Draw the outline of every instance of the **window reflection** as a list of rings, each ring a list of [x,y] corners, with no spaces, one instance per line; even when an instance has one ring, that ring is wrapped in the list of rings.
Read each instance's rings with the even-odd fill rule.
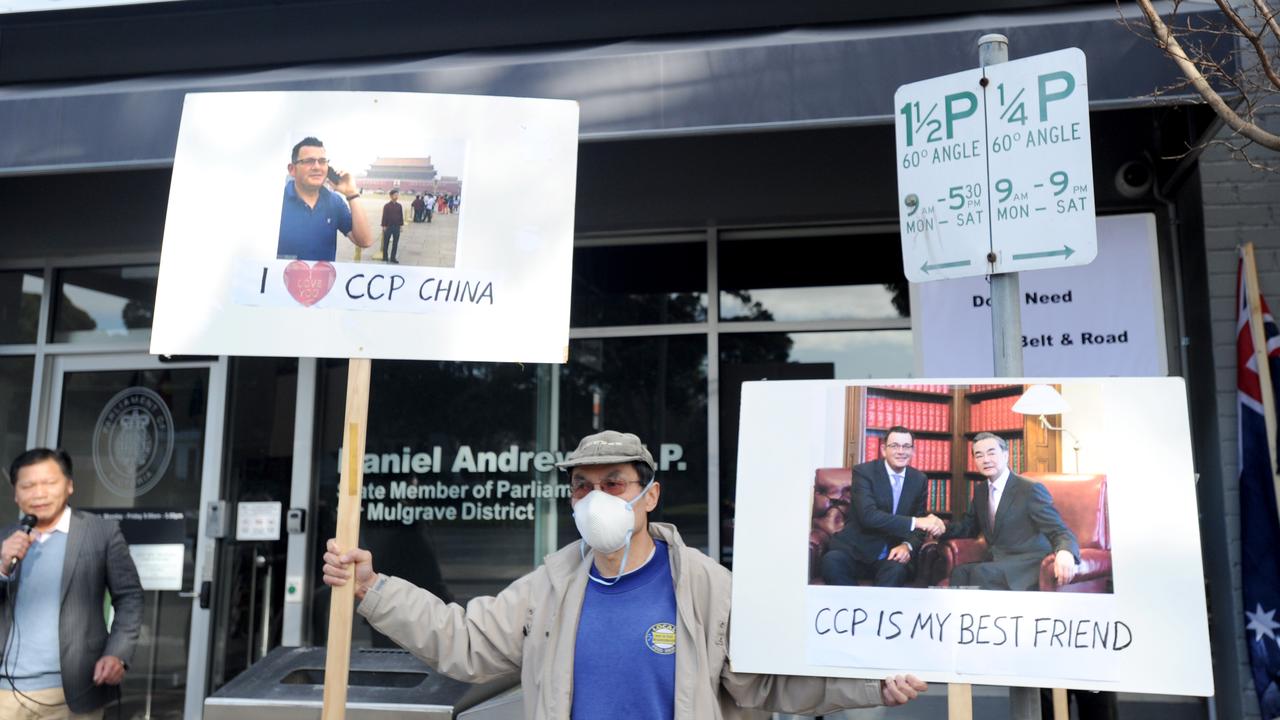
[[[780,333],[728,333],[720,335],[720,468],[722,562],[732,565],[733,527],[739,412],[742,382],[757,380],[887,378],[912,377],[913,349],[911,332],[907,330],[871,331]]]
[[[719,244],[720,319],[728,321],[793,321],[894,319],[910,317],[908,285],[902,272],[900,246],[896,235],[833,235],[809,237],[731,239]]]
[[[139,342],[149,339],[153,316],[158,266],[145,266],[73,269],[59,272],[53,327],[53,342]]]
[[[52,445],[65,448],[72,459],[75,482],[71,506],[88,511],[120,512],[126,509],[157,511],[180,511],[185,518],[183,570],[180,584],[183,590],[197,589],[195,559],[210,370],[201,368],[108,371],[76,371],[64,373],[57,439]],[[139,638],[134,658],[149,658],[144,671],[127,673],[121,687],[122,717],[138,717],[144,714],[143,705],[153,699],[152,717],[167,718],[179,716],[186,687],[187,645],[191,630],[192,601],[174,592],[145,592],[144,609],[147,630]],[[173,449],[166,464],[150,464],[150,470],[161,472],[153,485],[142,481],[147,468],[121,463],[122,455],[95,447],[103,426],[102,419],[125,390],[152,392],[160,405],[151,406],[172,433],[171,440],[157,440],[152,449],[165,445]],[[148,425],[158,430],[156,421]]]
[[[898,283],[875,285],[853,285],[794,288],[759,288],[720,292],[720,315],[722,320],[733,321],[770,320],[782,322],[823,320],[878,319],[905,317],[909,314],[907,284],[905,280]]]
[[[910,330],[892,330],[888,331],[806,333],[793,333],[789,336],[793,343],[790,361],[800,363],[830,363],[833,367],[834,377],[843,379],[862,378],[904,378],[913,376],[912,336]]]
[[[16,271],[0,272],[0,344],[30,344],[36,342],[40,302],[43,289],[43,279],[38,272]]]
[[[8,465],[17,455],[27,448],[27,439],[34,367],[34,359],[30,356],[0,357],[0,473],[6,477],[0,487],[9,488]],[[0,523],[7,524],[18,515],[11,492],[0,492]]]
[[[584,247],[575,247],[573,263],[573,295],[571,307],[571,324],[576,327],[703,322],[707,319],[706,243],[682,243]]]
[[[161,368],[144,370],[80,371],[64,373],[58,434],[55,445],[66,449],[71,457],[78,482],[75,487],[75,504],[80,507],[110,507],[186,508],[193,522],[202,471],[205,425],[208,395],[208,369]],[[172,452],[163,473],[151,483],[137,485],[138,497],[131,497],[134,482],[141,479],[143,468],[111,471],[112,463],[104,463],[101,471],[97,469],[98,462],[107,456],[95,455],[94,448],[101,430],[101,418],[121,391],[137,387],[152,390],[171,414]],[[112,476],[102,477],[99,472],[113,472]]]
[[[477,596],[494,594],[532,569],[541,556],[535,552],[538,520],[522,510],[536,501],[516,494],[540,478],[532,462],[522,467],[519,452],[533,452],[538,432],[538,366],[496,363],[377,361],[372,364],[360,543],[373,553],[378,571],[405,578],[445,599],[463,603]],[[320,557],[325,539],[334,536],[348,362],[328,359],[318,364],[317,415],[320,419],[314,471],[317,479],[314,557]],[[322,645],[327,634],[329,590],[316,577],[312,615],[312,641]],[[393,643],[360,620],[356,624],[352,641],[358,646],[390,647]],[[490,483],[489,494],[479,499],[474,488]],[[485,466],[481,453],[493,453],[494,467]]]
[[[225,491],[222,497],[234,508],[241,502],[279,501],[289,506],[293,458],[293,439],[298,363],[297,358],[230,358],[225,430],[226,450],[223,466]],[[212,639],[210,686],[215,690],[243,671],[257,656],[261,644],[260,627],[255,621],[253,602],[260,602],[261,592],[254,583],[267,571],[255,562],[262,556],[275,577],[285,577],[288,535],[283,533],[277,541],[219,543],[218,551],[223,580],[213,587],[215,626],[221,629]],[[268,644],[273,647],[280,644],[281,624],[272,623]],[[270,602],[284,602],[284,583],[273,584]]]
[[[560,433],[562,450],[571,451],[582,437],[605,428],[635,433],[644,441],[659,463],[657,478],[661,485],[661,500],[652,519],[675,523],[687,545],[706,548],[708,539],[706,431],[707,396],[705,335],[572,341],[569,362],[561,368],[560,395]],[[578,538],[568,513],[562,513],[560,536],[562,544]]]

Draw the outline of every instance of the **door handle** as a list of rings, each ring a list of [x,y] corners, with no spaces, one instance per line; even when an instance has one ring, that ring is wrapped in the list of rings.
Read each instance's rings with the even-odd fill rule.
[[[206,580],[201,583],[198,591],[194,590],[190,591],[181,591],[177,594],[180,598],[193,599],[198,598],[200,609],[209,609],[211,598],[211,581]]]

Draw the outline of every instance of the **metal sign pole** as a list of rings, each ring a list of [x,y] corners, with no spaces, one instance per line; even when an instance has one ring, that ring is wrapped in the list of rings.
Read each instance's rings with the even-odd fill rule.
[[[995,377],[1017,377],[1023,374],[1020,283],[1017,272],[991,274],[991,307],[994,371]],[[1010,687],[1010,712],[1012,720],[1041,720],[1040,692],[1037,688]],[[983,67],[1008,62],[1008,38],[999,34],[987,34],[978,39],[979,65]],[[993,246],[988,256],[988,264],[994,263],[996,259]],[[989,210],[988,216],[994,219]]]
[[[985,275],[989,279],[994,377],[1021,378],[1024,374],[1021,310],[1024,300],[1017,271],[1086,265],[1097,256],[1096,215],[1093,198],[1086,60],[1079,48],[1067,48],[1010,62],[1006,36],[988,33],[977,40],[980,67],[899,86],[893,100],[904,273],[914,283]],[[1012,716],[1018,720],[1040,720],[1040,690],[1013,688],[1010,693]],[[951,686],[951,720],[967,720],[973,716],[968,684],[954,682]],[[1066,333],[1057,338],[1047,333],[1028,340],[1026,347],[1053,347],[1071,342]]]
[[[1018,272],[995,274],[990,275],[992,333],[993,343],[994,375],[998,377],[1014,377],[1023,375],[1023,368],[1021,348],[1022,338],[1020,307],[1020,286]],[[977,43],[980,67],[1008,62],[1008,38],[999,34],[989,34],[981,37]],[[988,255],[988,264],[995,263],[996,257],[993,246]],[[988,217],[993,217],[989,210]]]

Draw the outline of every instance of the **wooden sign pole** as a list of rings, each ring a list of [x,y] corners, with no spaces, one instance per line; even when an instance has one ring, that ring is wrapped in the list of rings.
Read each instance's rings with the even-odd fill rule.
[[[973,716],[972,707],[972,685],[968,684],[950,683],[948,687],[948,720],[972,720]],[[1065,688],[1052,688],[1053,720],[1070,720],[1067,691]]]
[[[360,506],[368,408],[371,361],[367,359],[350,359],[349,364],[336,527],[336,541],[341,550],[346,551],[358,547],[360,520]],[[346,707],[354,602],[354,580],[341,587],[332,587],[323,696],[322,720],[344,720]]]
[[[948,720],[972,720],[973,716],[972,707],[972,684],[950,683],[948,687]]]
[[[1054,720],[1069,720],[1069,707],[1067,691],[1065,688],[1053,688],[1052,692],[1053,714]]]

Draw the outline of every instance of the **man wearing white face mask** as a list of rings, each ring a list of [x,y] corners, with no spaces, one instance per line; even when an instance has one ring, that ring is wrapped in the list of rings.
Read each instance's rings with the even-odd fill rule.
[[[883,681],[759,675],[732,672],[727,661],[731,578],[728,571],[702,553],[684,545],[673,525],[647,522],[661,495],[653,457],[634,434],[607,431],[586,437],[559,466],[568,472],[576,524],[584,539],[547,557],[544,564],[493,597],[474,598],[466,608],[449,604],[403,580],[374,573],[371,554],[361,549],[342,551],[330,539],[322,574],[327,585],[341,586],[354,577],[360,612],[371,625],[446,675],[465,681],[482,681],[520,671],[527,718],[660,718],[703,719],[743,717],[743,707],[817,716],[850,707],[905,704],[927,686],[912,675],[899,675]]]

